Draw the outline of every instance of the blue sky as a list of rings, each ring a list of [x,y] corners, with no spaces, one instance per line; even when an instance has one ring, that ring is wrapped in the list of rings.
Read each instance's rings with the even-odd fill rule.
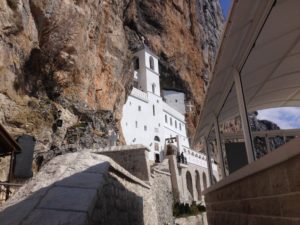
[[[263,119],[271,121],[275,123],[282,129],[287,129],[300,128],[300,108],[296,107],[283,107],[281,108],[273,108],[269,109],[261,110],[258,111],[258,119],[263,120]]]
[[[226,19],[229,12],[231,4],[231,1],[233,0],[220,0],[221,5],[223,12],[224,16],[225,16]]]

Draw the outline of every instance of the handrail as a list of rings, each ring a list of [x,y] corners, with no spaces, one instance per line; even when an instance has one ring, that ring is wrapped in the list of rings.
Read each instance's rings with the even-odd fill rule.
[[[252,136],[257,137],[267,137],[286,136],[300,136],[300,129],[288,129],[286,130],[276,130],[260,131],[256,131],[252,132]],[[239,138],[243,138],[243,135],[241,131],[234,133],[226,133],[221,134],[221,138],[226,139],[232,139]]]

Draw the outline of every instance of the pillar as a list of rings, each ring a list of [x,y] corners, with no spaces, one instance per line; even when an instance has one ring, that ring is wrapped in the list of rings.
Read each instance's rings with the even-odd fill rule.
[[[246,109],[245,100],[244,96],[243,89],[240,76],[240,72],[235,69],[234,70],[234,80],[238,103],[239,111],[241,119],[242,127],[245,143],[247,155],[248,163],[250,163],[254,161],[254,158],[252,141],[249,123],[247,110]]]
[[[219,127],[219,124],[216,116],[215,115],[214,122],[215,130],[217,145],[218,157],[220,161],[221,173],[223,180],[226,177],[224,161],[224,159],[221,143],[221,139]]]
[[[208,169],[209,179],[209,185],[210,187],[213,183],[213,176],[212,169],[211,160],[211,156],[207,143],[207,138],[205,138],[207,137],[203,138],[204,148],[206,152],[207,158],[206,156]]]

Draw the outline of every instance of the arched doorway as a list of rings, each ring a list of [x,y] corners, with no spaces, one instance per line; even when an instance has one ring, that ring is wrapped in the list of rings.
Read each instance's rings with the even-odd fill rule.
[[[158,163],[162,161],[163,159],[160,153],[160,145],[159,141],[160,143],[160,138],[157,136],[155,136],[154,138],[154,142],[155,158],[155,162]]]
[[[201,200],[201,194],[202,196],[201,190],[200,175],[198,171],[196,169],[195,174],[196,189],[197,191],[197,199],[200,200]]]
[[[207,177],[204,171],[202,175],[203,179],[203,183],[204,189],[207,189],[208,185],[207,187]]]
[[[193,193],[193,186],[191,173],[188,171],[187,170],[186,177],[186,183],[188,192],[188,196],[189,200],[193,201],[194,198]]]

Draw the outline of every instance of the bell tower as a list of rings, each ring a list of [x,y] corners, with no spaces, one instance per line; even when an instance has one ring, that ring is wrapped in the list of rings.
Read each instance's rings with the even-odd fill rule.
[[[145,46],[140,50],[135,53],[134,64],[134,84],[135,88],[139,89],[147,93],[149,92],[154,94],[158,96],[160,96],[160,91],[159,72],[158,57],[146,46]]]

